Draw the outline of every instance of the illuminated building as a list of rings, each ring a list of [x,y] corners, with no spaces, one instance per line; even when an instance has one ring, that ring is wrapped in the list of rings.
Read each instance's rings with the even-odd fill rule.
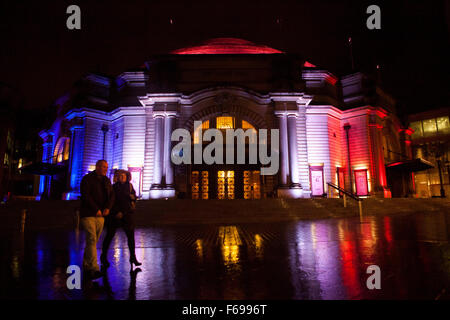
[[[408,128],[404,128],[395,114],[395,101],[378,87],[370,77],[360,73],[351,74],[340,78],[297,55],[293,55],[240,39],[222,38],[210,40],[200,46],[178,49],[166,55],[152,57],[139,68],[124,72],[116,77],[91,74],[84,77],[73,91],[57,100],[58,116],[50,129],[41,132],[44,150],[43,160],[67,168],[66,175],[59,178],[66,185],[61,191],[62,198],[73,199],[79,195],[79,186],[81,177],[93,169],[96,161],[103,158],[108,161],[111,171],[121,168],[132,171],[134,187],[143,199],[180,197],[198,199],[257,199],[275,196],[293,198],[324,196],[330,191],[327,184],[329,182],[363,196],[387,197],[391,195],[386,174],[387,159],[395,161],[396,154],[410,153],[410,138]],[[174,165],[170,160],[171,147],[170,134],[175,128],[185,128],[192,133],[200,128],[193,128],[194,121],[202,121],[202,128],[280,129],[280,166],[278,174],[271,176],[260,176],[260,165]],[[41,192],[48,192],[52,177],[41,177]]]
[[[424,159],[430,161],[435,167],[419,172],[414,175],[416,196],[422,198],[431,197],[450,196],[450,125],[449,121],[450,115],[450,108],[438,109],[411,115],[409,116],[410,126],[414,131],[412,135],[412,150],[414,158]]]

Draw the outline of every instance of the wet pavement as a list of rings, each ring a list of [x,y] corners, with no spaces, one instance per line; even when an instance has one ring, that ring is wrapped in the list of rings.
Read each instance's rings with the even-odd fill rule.
[[[215,225],[139,228],[135,233],[137,259],[143,263],[140,272],[130,273],[129,256],[125,234],[121,230],[117,233],[109,252],[110,267],[105,278],[84,284],[81,290],[69,290],[66,285],[68,265],[82,265],[84,242],[83,232],[69,231],[45,231],[0,236],[1,278],[0,299],[262,299],[448,299],[450,290],[450,248],[449,244],[450,218],[443,213],[423,214],[357,218],[331,219],[262,224]],[[378,265],[381,270],[381,290],[369,290],[366,285],[367,269],[371,265]]]

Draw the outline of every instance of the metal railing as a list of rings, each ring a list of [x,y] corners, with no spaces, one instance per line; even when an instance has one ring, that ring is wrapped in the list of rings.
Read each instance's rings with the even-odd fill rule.
[[[333,184],[328,182],[327,185],[337,190],[344,195],[343,196],[344,207],[347,207],[347,197],[349,197],[353,199],[358,202],[359,212],[360,216],[362,216],[362,203],[363,199],[352,193],[348,191]],[[330,192],[328,192],[328,195],[330,195]]]

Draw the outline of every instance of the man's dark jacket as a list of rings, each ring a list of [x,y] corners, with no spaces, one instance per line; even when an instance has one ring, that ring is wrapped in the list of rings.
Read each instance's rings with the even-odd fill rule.
[[[107,209],[111,210],[113,206],[115,198],[114,195],[110,180],[105,176],[99,175],[94,171],[83,177],[80,188],[81,194],[81,198],[80,217],[89,217],[96,216],[97,211]]]

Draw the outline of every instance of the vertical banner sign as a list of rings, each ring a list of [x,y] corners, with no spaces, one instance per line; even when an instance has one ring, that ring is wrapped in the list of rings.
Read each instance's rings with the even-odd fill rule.
[[[128,167],[128,169],[131,174],[131,182],[135,190],[137,198],[138,196],[138,199],[141,195],[141,190],[142,172],[142,168],[140,167]]]
[[[364,196],[368,195],[368,186],[367,173],[367,169],[363,169],[363,170],[354,170],[357,195],[360,196]]]
[[[323,174],[323,166],[311,166],[310,169],[311,190],[311,195],[314,196],[323,196],[324,194],[324,188],[323,181],[324,183]]]

